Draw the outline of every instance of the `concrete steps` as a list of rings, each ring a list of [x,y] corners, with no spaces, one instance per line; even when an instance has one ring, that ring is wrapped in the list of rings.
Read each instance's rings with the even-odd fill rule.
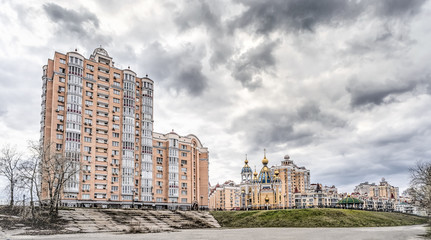
[[[169,211],[114,209],[94,209],[77,208],[70,210],[60,210],[59,214],[62,219],[66,220],[65,232],[83,232],[87,233],[96,232],[157,232],[174,231],[177,229],[215,228],[221,227],[216,220],[208,212],[186,211]]]

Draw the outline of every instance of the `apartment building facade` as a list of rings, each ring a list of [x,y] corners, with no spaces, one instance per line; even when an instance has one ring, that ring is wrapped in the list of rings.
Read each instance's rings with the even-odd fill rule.
[[[55,51],[54,58],[48,60],[48,64],[43,67],[43,75],[41,123],[41,141],[44,146],[52,144],[53,150],[69,159],[80,163],[82,170],[75,174],[62,190],[62,201],[65,205],[76,206],[88,206],[95,205],[127,207],[131,205],[142,206],[156,206],[155,187],[157,173],[154,170],[156,166],[157,160],[154,154],[153,141],[153,101],[154,81],[147,77],[139,77],[130,67],[126,69],[118,69],[106,50],[100,47],[95,49],[88,59],[76,51],[64,54]],[[192,196],[187,198],[188,206],[192,205],[192,200],[197,199],[195,203],[201,205],[204,201]],[[196,148],[206,151],[206,163],[208,162],[208,151],[200,145],[199,139],[195,138],[195,142],[199,142]],[[208,173],[206,164],[206,176],[201,176],[202,181],[208,182]],[[42,185],[42,198],[47,197],[46,188]],[[165,203],[176,201],[166,198]]]
[[[211,189],[209,196],[209,210],[239,210],[240,208],[241,188],[236,184],[230,180],[221,185],[219,183]]]

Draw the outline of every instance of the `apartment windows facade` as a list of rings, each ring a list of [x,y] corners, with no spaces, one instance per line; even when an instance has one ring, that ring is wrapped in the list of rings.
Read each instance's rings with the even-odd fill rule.
[[[67,183],[62,196],[62,204],[74,206],[84,204],[90,200],[102,204],[110,204],[111,201],[120,202],[125,206],[132,203],[153,206],[154,202],[166,209],[170,203],[187,203],[183,206],[190,206],[194,203],[206,205],[197,194],[205,194],[208,184],[207,151],[195,136],[182,137],[175,134],[155,134],[160,138],[155,142],[155,135],[153,131],[153,81],[147,77],[140,77],[131,69],[117,69],[107,51],[98,47],[87,59],[76,51],[65,54],[56,52],[53,59],[48,59],[48,64],[43,67],[43,74],[41,124],[41,139],[44,144],[52,144],[56,151],[62,153],[72,161],[80,161],[84,167],[82,172],[78,173]],[[179,199],[179,188],[184,181],[190,186],[197,186]],[[199,180],[200,173],[206,183],[192,183]],[[197,157],[192,160],[190,149],[194,150]],[[46,96],[50,88],[53,94]],[[194,170],[188,170],[194,162]],[[42,198],[48,196],[43,192]],[[53,112],[46,112],[51,108]],[[187,170],[179,172],[185,167]]]

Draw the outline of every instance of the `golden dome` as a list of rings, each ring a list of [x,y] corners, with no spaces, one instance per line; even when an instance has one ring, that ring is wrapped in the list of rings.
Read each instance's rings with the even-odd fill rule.
[[[246,166],[248,164],[248,160],[246,158],[245,162]]]
[[[265,201],[268,202],[269,202],[269,200],[268,196],[266,196]]]
[[[274,171],[274,175],[277,176],[279,175],[279,171],[277,169]]]
[[[258,173],[256,171],[252,174],[257,177]]]
[[[268,164],[268,161],[265,156],[264,159],[262,161],[263,164],[266,165]]]

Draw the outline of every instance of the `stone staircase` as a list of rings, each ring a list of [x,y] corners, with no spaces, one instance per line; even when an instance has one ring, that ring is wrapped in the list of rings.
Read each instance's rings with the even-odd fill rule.
[[[69,210],[60,210],[59,215],[66,222],[64,232],[83,232],[87,233],[98,232],[139,232],[141,233],[173,231],[180,229],[213,228],[219,228],[220,226],[216,220],[208,212],[202,211],[168,211],[116,209],[96,209],[77,208]]]

